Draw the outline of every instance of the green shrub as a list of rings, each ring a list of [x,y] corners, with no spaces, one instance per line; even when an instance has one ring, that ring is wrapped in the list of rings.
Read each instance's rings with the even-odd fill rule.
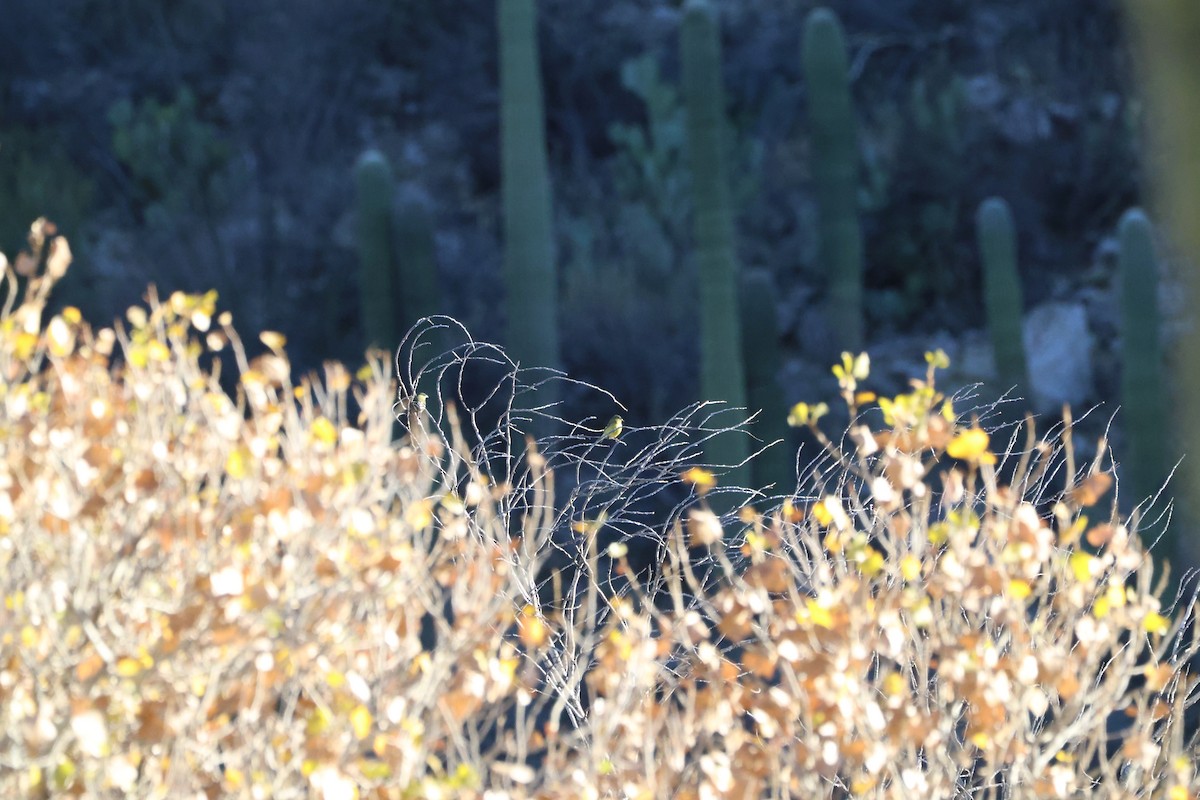
[[[24,245],[27,220],[43,216],[52,219],[61,229],[75,236],[92,212],[96,194],[95,184],[74,162],[65,147],[51,134],[22,127],[0,127],[0,248],[13,250]]]
[[[225,170],[232,153],[215,126],[201,118],[195,96],[189,88],[179,88],[172,102],[164,104],[152,97],[134,102],[127,98],[117,101],[108,112],[113,153],[129,175],[149,220],[159,227],[166,227],[170,216],[186,211],[202,210],[212,214],[219,213],[231,200],[232,188]]]

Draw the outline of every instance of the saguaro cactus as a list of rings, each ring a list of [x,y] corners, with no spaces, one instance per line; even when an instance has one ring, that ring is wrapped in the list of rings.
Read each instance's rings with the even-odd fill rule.
[[[701,365],[701,389],[704,400],[723,400],[735,407],[746,407],[745,381],[739,324],[738,269],[734,239],[733,218],[725,162],[725,125],[719,32],[715,12],[706,0],[689,0],[683,19],[681,34],[681,55],[688,144],[694,191],[694,220],[699,278]],[[750,455],[746,436],[730,432],[712,439],[705,453],[712,462],[723,465],[739,464]],[[745,485],[749,470],[740,467],[725,477],[730,484]]]
[[[560,362],[557,311],[557,281],[551,207],[551,196],[537,38],[535,0],[497,0],[500,59],[501,166],[504,231],[504,266],[508,328],[507,343],[510,354],[523,367],[558,367]],[[538,390],[537,404],[554,402],[551,383]]]
[[[420,318],[440,313],[437,261],[435,256],[433,219],[429,205],[422,199],[408,193],[397,205],[393,220],[393,229],[397,262],[396,303],[400,316],[399,332],[402,337]]]
[[[1190,0],[1157,0],[1153,2],[1126,1],[1123,5],[1128,15],[1140,58],[1135,61],[1143,84],[1150,125],[1152,156],[1148,161],[1157,178],[1155,189],[1171,224],[1172,235],[1185,267],[1182,274],[1188,309],[1200,309],[1200,225],[1200,144],[1195,135],[1200,126],[1200,5]],[[1192,325],[1180,337],[1176,359],[1180,408],[1177,416],[1182,449],[1194,455],[1183,462],[1182,489],[1176,494],[1184,522],[1178,526],[1195,532],[1200,519],[1200,464],[1194,454],[1200,454],[1200,326]],[[1193,533],[1172,543],[1168,553],[1176,557],[1172,575],[1176,579],[1186,569],[1200,566],[1200,537]]]
[[[1027,400],[1029,383],[1023,338],[1022,322],[1023,310],[1022,292],[1018,268],[1015,228],[1010,207],[1001,197],[990,197],[980,204],[976,217],[977,236],[983,265],[986,314],[992,340],[999,389],[1006,391],[1016,387],[1018,393]]]
[[[809,115],[812,131],[812,168],[819,212],[819,257],[828,278],[831,310],[840,349],[858,353],[863,347],[863,248],[857,201],[859,159],[855,121],[850,90],[847,55],[843,30],[836,14],[827,8],[816,8],[808,15],[803,36],[802,58],[809,100]]]
[[[395,308],[396,284],[391,234],[393,178],[391,168],[385,156],[377,150],[371,149],[362,154],[356,165],[358,244],[360,263],[360,280],[364,325],[369,345],[387,348],[396,346],[398,339]]]
[[[747,386],[747,400],[750,410],[760,412],[752,427],[752,433],[765,444],[782,439],[782,443],[770,448],[752,461],[752,475],[756,489],[773,483],[778,491],[789,492],[795,488],[795,452],[790,443],[790,429],[786,422],[788,409],[778,377],[781,361],[779,349],[779,333],[775,304],[777,295],[769,272],[760,268],[744,271],[740,286],[742,344]]]
[[[1122,407],[1128,442],[1125,476],[1128,480],[1133,502],[1140,502],[1157,492],[1162,486],[1168,473],[1167,420],[1167,404],[1164,384],[1163,353],[1160,341],[1160,318],[1157,305],[1158,272],[1151,224],[1141,209],[1135,208],[1124,213],[1119,225],[1122,325]]]

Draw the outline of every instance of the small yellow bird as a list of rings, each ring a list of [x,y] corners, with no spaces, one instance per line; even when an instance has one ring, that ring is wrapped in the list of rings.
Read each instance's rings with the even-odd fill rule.
[[[621,434],[623,429],[623,418],[618,415],[613,416],[604,429],[601,435],[601,440],[608,439],[617,440]]]

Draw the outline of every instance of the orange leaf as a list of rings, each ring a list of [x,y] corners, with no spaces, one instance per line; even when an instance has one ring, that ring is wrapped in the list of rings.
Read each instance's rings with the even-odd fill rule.
[[[99,672],[104,667],[104,661],[101,656],[93,652],[78,663],[75,669],[75,676],[77,681],[82,682],[87,682]]]

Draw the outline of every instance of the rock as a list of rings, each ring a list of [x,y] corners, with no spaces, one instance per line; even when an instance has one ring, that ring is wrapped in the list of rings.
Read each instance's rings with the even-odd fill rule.
[[[1087,311],[1094,337],[1097,343],[1110,343],[1116,340],[1119,332],[1119,309],[1115,291],[1110,288],[1087,286],[1078,291],[1077,295]]]
[[[1085,305],[1077,302],[1056,302],[1044,304],[1033,309],[1024,319],[1023,337],[1030,376],[1033,406],[1037,413],[1057,413],[1065,402],[1076,408],[1093,395],[1094,376],[1093,371],[1093,337],[1089,329]]]
[[[1020,145],[1028,145],[1048,138],[1052,132],[1050,117],[1045,107],[1033,98],[1022,96],[1013,99],[1000,121],[1000,128],[1003,134],[1010,142]]]
[[[992,74],[985,73],[968,79],[965,84],[965,94],[967,102],[975,108],[982,110],[989,111],[997,107],[1006,97],[1006,89],[998,77]]]
[[[957,361],[952,361],[949,372],[956,383],[965,386],[980,383],[994,383],[996,379],[995,359],[990,335],[986,329],[977,329],[964,332],[960,338]]]

